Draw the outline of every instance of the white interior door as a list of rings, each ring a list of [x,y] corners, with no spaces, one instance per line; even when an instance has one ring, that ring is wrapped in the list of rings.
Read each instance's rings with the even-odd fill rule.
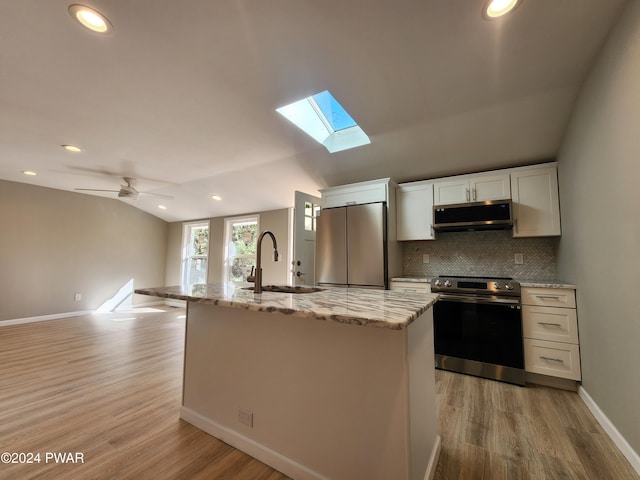
[[[292,285],[313,285],[315,282],[315,252],[316,230],[316,218],[320,210],[321,198],[297,191],[295,193],[294,216],[294,238],[292,274]]]

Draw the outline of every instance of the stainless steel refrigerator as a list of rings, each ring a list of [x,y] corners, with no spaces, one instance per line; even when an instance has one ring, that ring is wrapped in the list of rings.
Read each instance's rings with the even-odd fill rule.
[[[386,208],[386,204],[382,202],[360,205],[322,209],[317,220],[316,245],[316,282],[319,285],[352,287],[388,288]]]

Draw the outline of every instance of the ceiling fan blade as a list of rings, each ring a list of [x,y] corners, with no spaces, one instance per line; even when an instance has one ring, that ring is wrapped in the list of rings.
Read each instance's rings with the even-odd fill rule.
[[[105,192],[113,192],[118,193],[119,191],[120,190],[115,190],[97,189],[80,188],[76,188],[73,190],[80,191],[86,191]]]
[[[148,196],[152,196],[169,199],[174,199],[174,197],[172,196],[154,193],[148,192],[139,192],[139,194]]]

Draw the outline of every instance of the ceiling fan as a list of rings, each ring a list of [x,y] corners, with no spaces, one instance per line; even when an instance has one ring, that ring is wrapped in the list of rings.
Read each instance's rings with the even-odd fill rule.
[[[164,198],[172,199],[174,197],[171,196],[148,192],[139,192],[135,187],[136,179],[132,177],[128,177],[124,176],[123,179],[126,185],[120,185],[120,190],[95,189],[81,188],[77,188],[74,190],[81,191],[108,192],[118,193],[118,197],[125,198],[129,198],[136,199],[140,194]]]

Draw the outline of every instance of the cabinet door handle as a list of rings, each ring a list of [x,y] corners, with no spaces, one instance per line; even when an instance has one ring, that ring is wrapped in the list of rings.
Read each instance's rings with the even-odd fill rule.
[[[556,362],[564,364],[564,360],[560,359],[543,356],[538,357],[543,360]]]
[[[472,191],[472,196],[474,201],[478,200],[477,199],[477,193],[476,188],[473,188]]]
[[[544,295],[535,295],[536,297],[542,300],[554,300],[558,301],[560,300],[560,296]]]
[[[518,232],[518,220],[517,217],[514,221],[514,226],[516,235]]]
[[[470,200],[470,191],[468,187],[466,190],[466,199],[468,203]]]
[[[550,326],[561,327],[561,325],[560,323],[542,322],[536,322],[540,325],[546,326]]]

